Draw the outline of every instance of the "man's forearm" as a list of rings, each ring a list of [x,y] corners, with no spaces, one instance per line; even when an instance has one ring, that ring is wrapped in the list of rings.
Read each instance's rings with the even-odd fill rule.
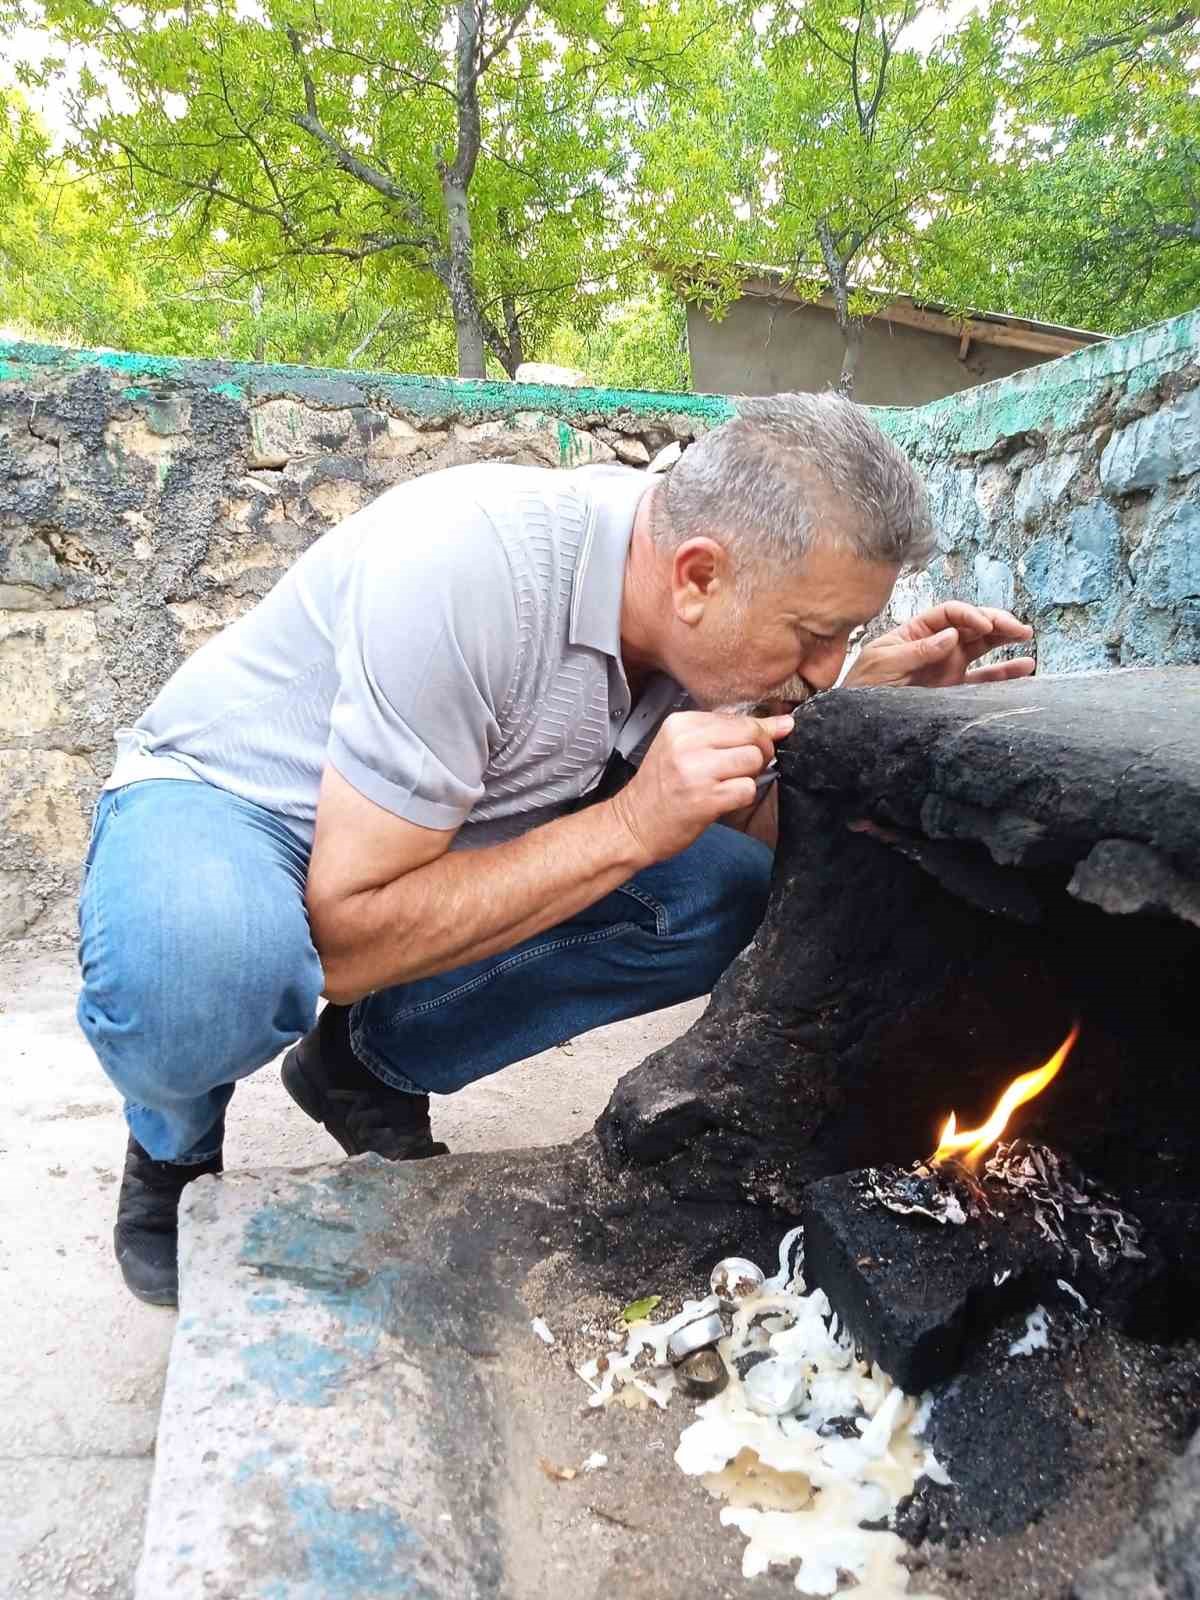
[[[567,919],[605,896],[649,863],[611,800],[546,824],[508,843],[477,850],[452,851],[388,884],[367,889],[312,912],[314,939],[323,964],[328,999],[347,1004],[376,989],[436,974],[501,952]]]

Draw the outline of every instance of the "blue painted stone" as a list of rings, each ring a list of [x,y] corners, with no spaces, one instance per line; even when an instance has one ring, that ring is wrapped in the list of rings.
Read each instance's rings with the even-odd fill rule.
[[[1181,396],[1172,403],[1114,433],[1102,455],[1100,469],[1101,484],[1108,493],[1125,494],[1135,490],[1154,487],[1170,479],[1200,470],[1200,389],[1194,389]]]
[[[1105,630],[1098,624],[1079,633],[1068,632],[1057,626],[1043,625],[1037,630],[1039,673],[1062,673],[1105,669],[1114,666],[1113,655],[1105,643]]]
[[[978,604],[1012,610],[1015,600],[1015,575],[1010,564],[981,551],[974,559],[975,599]]]
[[[348,1351],[320,1343],[297,1332],[286,1331],[267,1341],[245,1347],[240,1355],[249,1378],[269,1391],[271,1398],[279,1402],[309,1406],[324,1406],[333,1402],[341,1386],[351,1374],[354,1364]]]
[[[1125,622],[1120,649],[1120,664],[1124,666],[1165,665],[1168,661],[1176,628],[1176,620],[1170,613],[1137,607],[1131,610]]]
[[[1026,528],[1035,526],[1048,511],[1060,502],[1077,475],[1080,467],[1080,457],[1077,453],[1070,452],[1050,456],[1021,473],[1014,499],[1014,515],[1017,523]]]
[[[302,1586],[288,1585],[288,1600],[333,1600],[370,1593],[382,1600],[433,1600],[433,1592],[415,1569],[424,1541],[402,1518],[385,1506],[338,1507],[325,1484],[300,1482],[288,1490],[287,1503],[293,1522],[293,1535],[301,1549],[310,1580]]]
[[[1200,600],[1187,600],[1180,606],[1178,613],[1178,624],[1167,650],[1165,659],[1167,665],[1200,665]]]
[[[1138,596],[1153,608],[1176,608],[1181,602],[1200,598],[1200,500],[1188,498],[1161,504],[1149,519],[1141,541],[1130,562]]]
[[[1025,552],[1019,567],[1034,606],[1088,604],[1113,594],[1118,582],[1121,525],[1114,508],[1103,502],[1095,502],[1076,508],[1068,519],[1065,534],[1048,534],[1034,541]]]
[[[975,474],[970,468],[938,467],[930,471],[925,479],[938,547],[944,553],[961,547],[964,542],[982,535],[983,523],[975,492]]]

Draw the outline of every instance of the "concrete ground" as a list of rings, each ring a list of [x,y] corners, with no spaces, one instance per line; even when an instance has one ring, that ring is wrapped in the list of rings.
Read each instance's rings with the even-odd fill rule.
[[[142,1305],[126,1293],[111,1257],[110,1231],[126,1137],[118,1099],[74,1024],[75,968],[69,952],[17,952],[0,958],[0,1295],[0,1597],[64,1600],[77,1596],[129,1597],[139,1554],[160,1400],[175,1314]],[[617,1077],[688,1027],[703,1007],[699,1002],[600,1030],[507,1070],[434,1107],[434,1131],[456,1150],[490,1151],[562,1142],[585,1130],[601,1110]],[[230,1114],[225,1163],[229,1168],[303,1164],[331,1159],[338,1147],[287,1098],[272,1067],[240,1086]]]

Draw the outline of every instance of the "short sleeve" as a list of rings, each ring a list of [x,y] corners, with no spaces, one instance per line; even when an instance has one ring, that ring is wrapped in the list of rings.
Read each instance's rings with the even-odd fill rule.
[[[434,474],[385,495],[370,508],[371,524],[352,561],[336,613],[337,689],[326,759],[360,793],[397,816],[432,829],[458,829],[483,794],[483,777],[500,733],[500,719],[516,670],[519,633],[511,571],[498,535],[483,509],[444,480],[452,475]]]

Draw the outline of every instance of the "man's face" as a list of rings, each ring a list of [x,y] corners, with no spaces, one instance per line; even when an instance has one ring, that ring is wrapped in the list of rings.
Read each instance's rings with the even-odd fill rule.
[[[845,550],[818,543],[798,567],[754,584],[747,595],[737,593],[729,583],[718,584],[702,606],[702,614],[680,639],[673,674],[700,706],[710,709],[750,709],[765,702],[782,702],[789,708],[837,682],[853,630],[875,617],[885,606],[900,570],[894,565],[869,562]]]

